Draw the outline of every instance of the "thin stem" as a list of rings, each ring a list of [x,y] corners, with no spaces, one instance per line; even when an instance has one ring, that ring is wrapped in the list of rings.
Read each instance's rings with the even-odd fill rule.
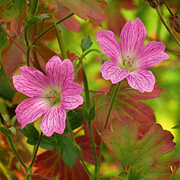
[[[87,51],[84,53],[84,57],[85,56],[89,53],[93,51],[94,51],[100,54],[100,51],[97,49],[91,49]]]
[[[53,25],[48,28],[37,37],[32,43],[33,44],[34,44],[45,34],[50,30],[56,26],[54,25]],[[61,23],[75,14],[72,13],[71,14],[62,19],[56,23],[57,25]]]
[[[120,81],[117,86],[114,93],[111,103],[108,113],[104,127],[104,129],[106,129],[109,119],[113,105],[117,94],[118,90],[120,86],[121,81]]]
[[[19,161],[25,169],[27,173],[28,168],[27,167],[23,162],[21,159],[21,158],[15,148],[13,144],[10,136],[7,136],[8,140],[9,143],[15,154]]]
[[[82,68],[83,80],[84,84],[84,88],[86,101],[87,110],[91,109],[90,108],[90,100],[89,91],[87,79],[83,66]]]
[[[162,22],[168,31],[177,43],[180,47],[180,42],[179,41],[176,37],[172,32],[165,22],[161,13],[157,7],[156,10]]]
[[[90,102],[89,89],[87,79],[86,73],[85,72],[83,67],[82,69],[83,77],[84,87],[86,102],[86,107],[89,114],[90,106]],[[94,175],[96,178],[97,174],[97,166],[98,168],[97,159],[97,155],[94,141],[92,131],[91,125],[91,121],[88,120],[88,126],[90,137],[93,150],[95,165],[95,171]]]
[[[88,126],[90,137],[93,150],[94,157],[95,167],[95,174],[94,172],[95,178],[97,176],[98,164],[97,159],[97,155],[94,141],[92,131],[91,125],[91,121],[88,121]]]
[[[70,124],[69,119],[68,117],[66,120],[67,124],[67,127],[71,137],[71,139],[75,147],[77,153],[81,161],[81,162],[83,165],[85,169],[89,176],[89,177],[93,177],[92,176],[90,172],[87,167],[82,158],[78,147],[77,148],[77,144],[74,138]]]
[[[120,81],[117,86],[114,93],[110,106],[106,120],[104,127],[105,130],[107,127],[107,126],[109,119],[112,109],[113,105],[115,101],[116,96],[121,83],[121,81]],[[101,162],[102,152],[103,146],[103,142],[101,139],[100,148],[99,159],[98,168],[97,172],[99,172]]]
[[[0,169],[1,171],[7,179],[7,180],[11,180],[13,179],[9,176],[6,166],[5,168],[1,161],[0,160]]]
[[[28,27],[27,24],[24,28],[24,36],[26,44],[27,54],[26,56],[27,66],[29,66],[29,58],[30,48],[28,40],[28,34],[27,36],[28,32]]]
[[[30,166],[28,167],[29,169],[32,168],[34,162],[38,151],[38,147],[39,148],[42,137],[43,133],[41,132],[37,145],[35,150],[33,156]]]
[[[67,54],[64,44],[63,40],[58,28],[57,24],[55,20],[54,15],[52,15],[52,19],[54,23],[55,27],[56,34],[58,42],[62,56],[63,59],[66,59],[67,58]]]

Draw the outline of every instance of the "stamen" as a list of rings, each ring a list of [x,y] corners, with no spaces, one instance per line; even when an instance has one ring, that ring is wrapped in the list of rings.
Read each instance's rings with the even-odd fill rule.
[[[59,92],[55,90],[51,90],[47,93],[46,94],[44,98],[47,98],[50,103],[52,106],[58,104],[60,104],[61,100],[61,92]]]

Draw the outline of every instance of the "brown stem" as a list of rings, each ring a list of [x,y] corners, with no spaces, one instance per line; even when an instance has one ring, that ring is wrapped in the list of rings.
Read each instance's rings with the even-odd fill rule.
[[[180,46],[180,42],[179,41],[176,37],[172,32],[168,26],[167,25],[163,18],[161,13],[157,7],[156,10],[162,22],[168,31],[174,39],[179,46]]]

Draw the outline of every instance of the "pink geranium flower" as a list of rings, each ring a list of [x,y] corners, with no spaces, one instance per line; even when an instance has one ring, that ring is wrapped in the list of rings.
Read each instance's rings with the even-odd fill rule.
[[[73,82],[74,76],[75,75],[72,63],[68,58],[63,61],[57,56],[53,56],[46,65],[46,75],[39,71],[35,69],[30,67],[24,66],[20,68],[21,74],[19,75],[13,76],[13,80],[14,86],[17,90],[32,98],[25,99],[16,109],[16,115],[18,122],[22,125],[21,128],[23,128],[29,123],[33,122],[39,118],[43,115],[40,127],[43,133],[47,136],[51,136],[55,132],[59,134],[63,134],[65,127],[66,113],[66,109],[73,109],[77,107],[83,103],[83,98],[79,95],[84,89],[78,84]]]
[[[151,71],[147,70],[146,69],[151,67],[164,60],[168,59],[169,57],[164,51],[166,46],[161,42],[152,41],[146,45],[143,46],[146,35],[146,29],[144,25],[141,20],[138,18],[133,22],[130,21],[126,23],[121,32],[120,39],[120,47],[117,41],[113,32],[108,30],[102,30],[97,32],[97,40],[99,43],[102,50],[112,61],[107,61],[101,66],[100,70],[102,73],[103,78],[107,80],[111,80],[113,84],[115,84],[126,78],[128,82],[131,87],[138,90],[143,93],[144,91],[149,92],[153,90],[155,83],[155,78]]]

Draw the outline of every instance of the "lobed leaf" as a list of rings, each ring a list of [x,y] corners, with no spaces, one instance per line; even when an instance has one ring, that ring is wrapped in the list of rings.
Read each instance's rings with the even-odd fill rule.
[[[156,177],[158,179],[164,179],[162,178],[172,175],[167,171],[162,169],[162,166],[159,166],[159,164],[155,164],[155,160],[167,153],[172,151],[175,147],[175,143],[173,142],[173,138],[172,134],[168,131],[162,129],[162,127],[158,124],[153,125],[142,138],[138,138],[138,127],[136,122],[127,118],[120,121],[114,120],[112,125],[113,131],[107,129],[103,131],[101,139],[102,138],[108,148],[117,158],[125,169],[123,170],[128,172],[133,167],[135,168],[139,175],[143,175],[143,179],[142,177],[141,180],[147,180],[154,179],[151,177]]]
[[[18,38],[19,36],[22,31],[23,23],[24,18],[25,20],[26,14],[26,0],[20,0],[22,1],[16,0],[12,0],[13,5],[10,9],[6,10],[4,14],[3,13],[4,19],[5,19],[11,22],[11,28],[12,32],[15,32]]]
[[[99,24],[100,26],[100,21],[105,20],[105,14],[103,9],[102,6],[106,6],[107,4],[106,2],[101,0],[102,1],[90,0],[58,0],[72,12],[81,18],[85,20],[87,20],[89,17],[95,24]]]
[[[63,160],[66,165],[68,165],[69,168],[72,169],[77,159],[77,156],[74,145],[72,143],[69,139],[69,138],[63,135],[56,134],[58,141],[61,147]]]
[[[60,150],[55,150],[51,151],[46,151],[43,153],[37,156],[37,157],[35,161],[34,166],[38,168],[33,172],[44,176],[49,178],[53,178],[57,176],[59,176],[58,179],[61,180],[61,179],[66,180],[70,180],[68,179],[74,180],[78,179],[79,180],[89,180],[89,178],[86,172],[78,159],[72,169],[71,169],[65,164],[61,155],[60,154]],[[33,180],[43,180],[45,179],[38,176],[38,177],[33,176],[32,179]]]

